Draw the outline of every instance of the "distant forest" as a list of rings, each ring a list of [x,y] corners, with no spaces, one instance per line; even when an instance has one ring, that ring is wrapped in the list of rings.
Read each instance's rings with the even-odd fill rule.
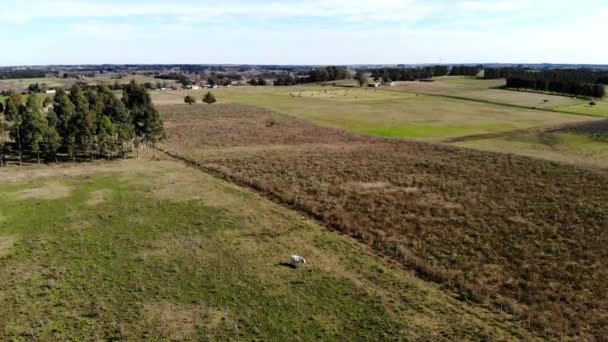
[[[58,160],[58,153],[63,152],[73,161],[78,153],[92,159],[97,155],[109,158],[114,153],[123,156],[131,146],[138,147],[140,143],[153,144],[164,136],[162,121],[146,89],[133,80],[129,85],[124,87],[122,100],[118,98],[115,93],[105,86],[100,86],[94,89],[83,90],[79,85],[74,85],[69,92],[59,88],[53,99],[47,98],[43,101],[35,94],[28,95],[24,103],[22,94],[12,92],[4,103],[0,103],[0,113],[4,115],[5,121],[0,126],[0,165],[4,163],[4,154],[18,154],[19,164],[22,164],[24,152],[40,161],[42,156],[47,160]]]
[[[307,72],[300,72],[293,76],[288,73],[278,75],[274,82],[274,86],[288,86],[300,84],[326,82],[352,78],[352,74],[348,68],[336,66],[328,66],[326,67],[321,67],[315,68]]]
[[[19,79],[38,78],[42,78],[46,77],[46,72],[38,70],[34,70],[26,69],[22,70],[17,69],[13,70],[0,70],[0,79]]]
[[[603,71],[583,70],[529,70],[522,68],[489,68],[485,70],[485,79],[494,79],[505,78],[507,81],[506,87],[517,89],[528,89],[537,91],[557,93],[592,98],[601,98],[605,96],[605,85],[608,84],[608,72]]]
[[[451,68],[444,65],[437,65],[435,66],[431,66],[415,68],[388,68],[374,69],[370,70],[373,79],[377,81],[382,80],[383,82],[402,81],[411,81],[451,75],[452,76],[477,76],[483,68],[483,65],[473,66],[455,66]]]

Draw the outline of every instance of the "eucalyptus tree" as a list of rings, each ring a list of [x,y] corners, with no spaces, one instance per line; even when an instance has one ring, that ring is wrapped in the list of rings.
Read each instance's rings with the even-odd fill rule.
[[[10,129],[10,134],[13,139],[17,142],[18,147],[18,151],[19,165],[22,166],[22,159],[23,155],[21,139],[21,127],[22,123],[24,108],[23,100],[21,95],[15,92],[10,92],[5,104],[4,113],[5,117],[12,125]]]

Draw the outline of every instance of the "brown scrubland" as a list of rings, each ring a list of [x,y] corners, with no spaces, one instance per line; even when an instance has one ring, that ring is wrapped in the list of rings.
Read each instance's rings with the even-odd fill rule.
[[[161,148],[217,176],[255,189],[278,202],[306,213],[332,228],[366,243],[378,253],[392,258],[417,271],[420,276],[440,283],[460,294],[462,299],[485,304],[506,312],[516,321],[545,336],[596,339],[608,336],[608,293],[605,281],[608,276],[608,250],[604,247],[608,237],[608,180],[605,174],[568,165],[511,155],[491,153],[430,144],[361,136],[324,127],[258,108],[238,105],[192,106],[160,106],[168,138]]]

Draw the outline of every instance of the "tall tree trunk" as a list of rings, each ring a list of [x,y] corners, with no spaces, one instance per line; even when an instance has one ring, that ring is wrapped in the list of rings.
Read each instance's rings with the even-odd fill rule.
[[[22,151],[20,135],[20,128],[21,127],[17,126],[18,145],[19,153],[19,165],[22,166]]]
[[[37,151],[37,162],[39,165],[41,161],[40,158],[40,151]]]

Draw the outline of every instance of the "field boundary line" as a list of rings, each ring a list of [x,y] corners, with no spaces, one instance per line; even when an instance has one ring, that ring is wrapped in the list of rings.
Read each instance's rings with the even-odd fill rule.
[[[501,132],[485,133],[462,136],[449,138],[441,141],[438,143],[444,144],[448,144],[464,142],[502,138],[510,137],[515,135],[524,134],[540,133],[555,132],[573,125],[575,124],[563,124],[561,125],[537,126],[528,128],[512,130],[508,131]],[[588,121],[584,122],[580,124],[589,123]]]
[[[548,108],[540,108],[532,106],[528,106],[498,102],[488,100],[478,99],[462,96],[443,94],[437,94],[420,92],[416,92],[404,91],[412,94],[416,94],[424,96],[446,98],[458,100],[487,104],[506,107],[521,109],[531,110],[554,113],[559,114],[567,114],[581,116],[601,118],[607,118],[601,115],[588,114],[570,111],[565,111]],[[389,90],[387,91],[398,92],[398,90]]]

